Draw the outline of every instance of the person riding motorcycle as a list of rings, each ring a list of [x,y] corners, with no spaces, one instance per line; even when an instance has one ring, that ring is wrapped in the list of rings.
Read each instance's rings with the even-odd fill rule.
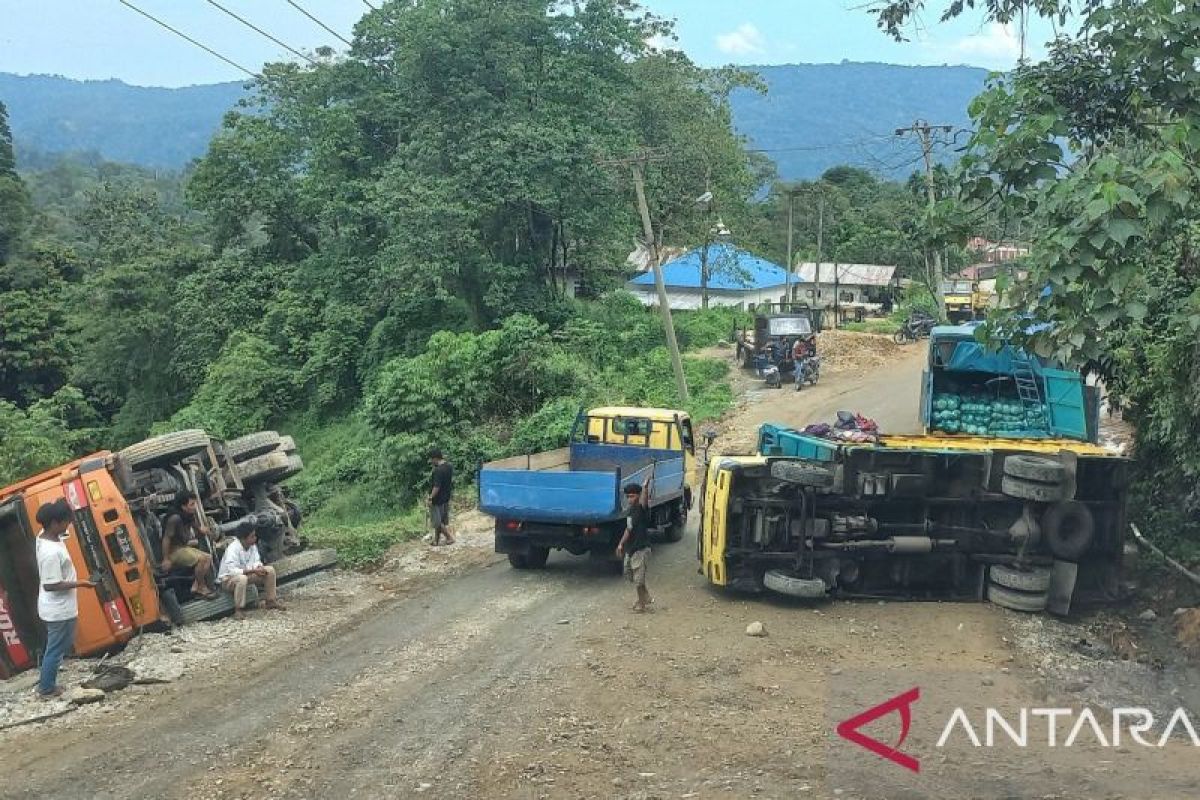
[[[810,334],[806,336],[801,336],[796,339],[793,345],[791,354],[793,365],[795,382],[798,390],[806,377],[805,363],[810,359],[817,356],[816,340],[814,335]]]

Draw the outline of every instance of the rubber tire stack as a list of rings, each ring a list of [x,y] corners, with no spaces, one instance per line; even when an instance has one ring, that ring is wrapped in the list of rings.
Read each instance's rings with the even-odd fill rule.
[[[1052,571],[1046,567],[1035,567],[1024,569],[1002,565],[993,565],[989,570],[987,593],[988,600],[994,604],[1004,608],[1020,612],[1035,613],[1046,609]]]
[[[1062,464],[1052,459],[1038,456],[1024,455],[1010,455],[1004,460],[1001,487],[1002,493],[1012,498],[1036,502],[1055,503],[1065,499],[1066,489],[1066,471]]]

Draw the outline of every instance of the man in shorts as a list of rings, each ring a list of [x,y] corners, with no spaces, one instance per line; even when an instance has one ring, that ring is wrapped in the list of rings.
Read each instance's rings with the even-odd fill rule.
[[[213,559],[210,554],[199,548],[199,539],[209,535],[203,530],[197,512],[197,503],[193,496],[187,495],[182,497],[164,522],[162,540],[163,572],[173,569],[191,570],[193,575],[191,593],[205,599],[211,599],[217,595],[209,589],[209,582],[212,576]]]
[[[433,449],[430,454],[430,460],[433,466],[431,477],[431,490],[429,496],[431,523],[433,529],[432,542],[433,546],[438,546],[443,543],[439,540],[445,538],[444,544],[453,545],[456,540],[449,528],[450,504],[453,485],[453,468],[445,459],[440,449]]]
[[[646,575],[649,556],[651,552],[649,544],[649,525],[650,521],[649,502],[649,478],[644,485],[630,484],[624,487],[624,492],[629,509],[627,527],[616,549],[617,556],[624,559],[624,572],[627,579],[636,586],[637,598],[632,610],[638,613],[646,612],[653,601],[646,587]]]

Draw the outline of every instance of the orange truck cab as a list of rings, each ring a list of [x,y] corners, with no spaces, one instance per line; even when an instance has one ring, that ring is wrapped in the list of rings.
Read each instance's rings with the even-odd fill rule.
[[[0,489],[0,679],[32,666],[45,643],[45,629],[36,612],[39,583],[36,560],[37,510],[42,505],[64,497],[75,515],[64,541],[81,580],[97,581],[98,588],[77,590],[79,617],[74,646],[76,656],[98,653],[130,640],[140,627],[156,622],[161,613],[153,568],[129,508],[110,471],[113,455],[106,451],[77,460]]]

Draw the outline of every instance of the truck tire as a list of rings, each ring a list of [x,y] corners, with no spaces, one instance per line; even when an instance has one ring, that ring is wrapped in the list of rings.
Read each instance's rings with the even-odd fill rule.
[[[1041,520],[1042,531],[1051,552],[1058,558],[1069,561],[1076,561],[1084,555],[1091,546],[1095,537],[1095,521],[1091,511],[1085,504],[1075,501],[1064,501],[1056,504],[1046,511]]]
[[[1008,456],[1003,462],[1003,471],[1005,475],[1033,482],[1052,484],[1062,484],[1066,479],[1066,469],[1060,462],[1049,458],[1022,454]]]
[[[285,435],[280,437],[279,449],[290,454],[295,452],[297,448],[293,437],[289,435]]]
[[[122,459],[134,470],[139,470],[171,464],[202,451],[208,447],[210,441],[206,432],[200,429],[187,429],[157,436],[129,446],[118,452]]]
[[[802,461],[786,460],[788,461],[776,461],[771,464],[771,476],[782,481],[810,488],[827,488],[833,485],[834,477],[832,472],[822,466]]]
[[[234,599],[231,593],[220,591],[216,597],[210,600],[196,599],[183,604],[180,608],[180,624],[189,624],[222,616],[234,612]],[[246,605],[251,605],[257,602],[259,598],[258,587],[253,584],[248,584],[246,594]]]
[[[283,453],[286,456],[288,463],[287,469],[273,478],[274,481],[281,482],[298,474],[303,471],[304,465],[300,456],[294,453],[287,453],[283,451],[275,451]]]
[[[526,562],[527,568],[532,569],[542,569],[546,566],[548,559],[550,550],[546,547],[530,547]]]
[[[281,441],[280,435],[274,431],[261,431],[242,436],[231,440],[225,443],[226,452],[235,463],[240,463],[271,452],[279,448]]]
[[[793,597],[808,599],[818,599],[826,597],[828,591],[824,582],[819,579],[810,579],[794,577],[781,570],[769,570],[764,574],[763,581],[765,587],[778,593]]]
[[[272,564],[275,569],[278,584],[293,580],[308,574],[336,566],[338,558],[336,549],[314,549],[281,558]]]
[[[1039,483],[1005,475],[1002,479],[1001,490],[1004,495],[1012,498],[1037,502],[1054,503],[1061,501],[1064,495],[1064,486],[1060,484]]]
[[[280,475],[286,473],[290,466],[289,457],[281,451],[276,451],[251,458],[237,465],[237,469],[243,483],[247,485],[260,482],[274,480]]]
[[[997,564],[991,567],[989,573],[989,580],[994,585],[1023,592],[1043,593],[1048,592],[1050,586],[1052,571],[1045,567],[1034,567],[1028,570],[1024,570],[1009,566]]]
[[[665,539],[669,542],[678,542],[682,539],[686,530],[687,518],[687,509],[684,501],[680,501],[679,505],[672,514],[672,518],[665,531]]]
[[[997,585],[993,583],[988,585],[987,592],[988,601],[1005,609],[1022,612],[1033,613],[1044,611],[1047,605],[1047,594],[1043,592],[1023,592]]]
[[[508,553],[508,559],[512,568],[524,570],[529,568],[528,556],[526,554],[514,553]]]

